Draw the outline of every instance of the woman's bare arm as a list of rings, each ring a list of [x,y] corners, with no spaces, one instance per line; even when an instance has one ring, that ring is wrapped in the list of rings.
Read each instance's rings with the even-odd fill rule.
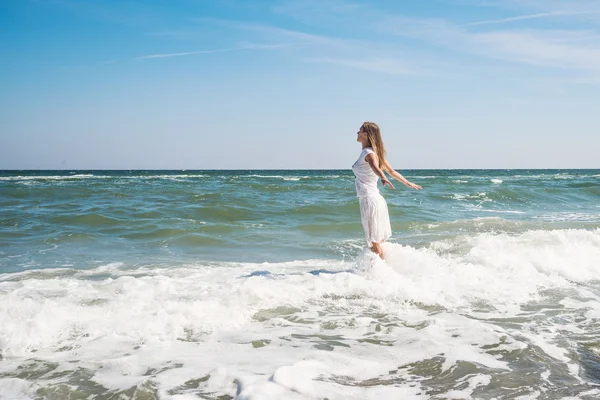
[[[418,190],[422,189],[422,187],[409,181],[401,175],[401,174],[394,170],[387,160],[385,160],[385,165],[387,173],[397,180],[401,182],[407,186],[414,189]]]
[[[395,188],[394,187],[390,181],[388,180],[383,171],[378,165],[379,164],[377,155],[374,153],[369,153],[365,158],[365,159],[369,164],[370,166],[377,176],[379,176],[383,185],[388,185],[393,189]]]

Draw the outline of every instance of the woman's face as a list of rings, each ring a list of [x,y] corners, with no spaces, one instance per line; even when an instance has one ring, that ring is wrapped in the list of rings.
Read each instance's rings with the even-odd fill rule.
[[[366,133],[361,127],[357,133],[357,142],[366,143],[368,140],[368,138]]]

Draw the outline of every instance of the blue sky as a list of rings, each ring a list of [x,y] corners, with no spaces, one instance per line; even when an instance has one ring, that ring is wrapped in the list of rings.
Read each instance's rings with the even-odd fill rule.
[[[222,0],[122,1],[74,0],[6,0],[0,3],[0,169],[172,169],[349,168],[360,151],[355,132],[366,119],[381,126],[390,161],[396,169],[433,168],[600,168],[600,0],[425,0],[421,1],[309,0]]]

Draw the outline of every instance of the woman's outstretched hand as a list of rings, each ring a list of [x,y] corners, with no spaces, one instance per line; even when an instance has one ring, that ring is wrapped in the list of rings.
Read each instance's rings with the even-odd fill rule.
[[[414,189],[419,190],[420,190],[423,188],[419,185],[415,184],[411,182],[409,182],[405,185],[407,186]]]
[[[382,179],[381,181],[382,181],[383,186],[388,185],[393,189],[395,189],[391,182],[390,181],[386,179]]]

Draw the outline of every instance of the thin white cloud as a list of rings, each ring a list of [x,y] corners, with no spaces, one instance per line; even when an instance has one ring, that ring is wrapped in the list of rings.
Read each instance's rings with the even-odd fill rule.
[[[351,40],[327,36],[307,33],[305,32],[256,23],[209,18],[196,18],[195,21],[205,24],[209,24],[230,29],[247,32],[247,34],[254,34],[264,40],[275,41],[280,41],[285,39],[286,43],[292,43],[295,45],[318,45],[341,46],[346,46],[350,44]]]
[[[517,21],[548,18],[564,16],[588,15],[593,14],[600,14],[600,11],[596,10],[592,11],[562,11],[541,13],[525,15],[500,19],[492,20],[479,21],[460,25],[461,26],[473,26],[493,24],[499,24],[508,23]]]
[[[344,0],[335,0],[331,2],[324,2],[326,6],[311,3],[319,13],[312,13],[304,7],[299,9],[304,20],[309,19],[313,15],[312,21],[322,23],[328,19],[334,24],[342,13],[345,21],[353,21],[365,31],[380,35],[391,34],[422,41],[465,54],[474,54],[488,58],[522,64],[571,70],[576,73],[582,72],[595,74],[600,71],[600,38],[595,27],[585,30],[583,23],[579,29],[566,24],[564,29],[560,29],[561,25],[555,24],[552,29],[498,29],[491,31],[475,31],[472,27],[548,18],[574,17],[569,20],[586,21],[587,17],[600,15],[600,0],[575,0],[567,2],[559,0],[492,0],[478,1],[479,5],[513,9],[531,13],[508,18],[480,21],[462,25],[449,20],[432,18],[413,18],[394,14],[365,5],[357,9],[351,0],[346,0],[347,7],[344,7]],[[389,73],[396,70],[403,71],[389,64],[378,62],[349,60],[349,58],[332,56],[328,62]],[[397,47],[388,39],[389,49],[398,51],[403,41],[397,41]],[[361,53],[361,59],[370,59]],[[330,3],[336,7],[328,10]]]
[[[250,43],[246,43],[248,44],[244,44],[244,48],[250,50],[276,50],[291,47],[294,45],[290,44],[264,44]]]
[[[417,74],[417,71],[409,66],[405,63],[398,60],[377,58],[371,59],[350,59],[326,57],[321,57],[319,58],[309,59],[309,61],[341,65],[347,67],[365,70],[373,72],[382,73],[393,75],[413,75]]]
[[[471,45],[473,50],[479,54],[495,58],[541,66],[586,71],[600,71],[600,37],[594,37],[586,32],[535,30],[517,30],[513,31],[501,31],[471,34],[465,36],[467,42]]]
[[[456,5],[478,7],[493,8],[517,11],[525,14],[532,13],[576,12],[586,12],[586,10],[597,10],[599,5],[598,0],[445,0]]]
[[[242,30],[255,37],[268,41],[284,40],[302,48],[301,52],[294,55],[300,59],[332,64],[387,74],[402,75],[422,74],[424,65],[429,65],[427,75],[444,63],[440,52],[428,52],[393,37],[402,36],[424,41],[452,51],[519,64],[570,70],[575,73],[597,74],[600,70],[600,37],[594,30],[572,29],[501,29],[481,31],[470,29],[473,25],[496,24],[519,20],[529,20],[562,16],[580,16],[593,11],[571,10],[553,11],[495,20],[481,21],[464,26],[442,19],[411,18],[392,14],[372,8],[360,8],[360,14],[352,7],[343,8],[341,1],[336,0],[337,9],[331,12],[337,16],[341,12],[347,12],[346,16],[361,22],[361,30],[377,35],[377,40],[359,40],[326,36],[263,25],[234,21],[208,21],[234,29]],[[370,16],[366,19],[361,17],[362,12]],[[320,15],[317,19],[322,20],[327,15]]]
[[[166,58],[206,54],[227,52],[247,50],[273,50],[288,47],[288,45],[280,44],[254,44],[250,43],[243,46],[236,47],[230,48],[219,49],[205,50],[186,52],[153,54],[135,57],[135,59],[151,59]]]
[[[223,52],[227,52],[239,50],[243,50],[245,48],[227,48],[223,49],[204,50],[188,52],[170,53],[155,54],[147,55],[136,57],[136,59],[149,59],[166,58],[186,56],[202,54],[218,53]]]
[[[378,27],[385,26],[389,33],[419,39],[465,53],[475,54],[490,58],[524,64],[565,69],[571,69],[575,71],[600,72],[600,36],[595,31],[572,29],[568,30],[548,29],[504,29],[482,32],[473,32],[461,26],[442,20],[384,16]]]
[[[393,75],[414,75],[432,72],[429,66],[432,60],[420,59],[409,48],[402,48],[396,44],[384,41],[344,38],[310,33],[267,25],[237,21],[201,18],[196,20],[205,24],[214,24],[221,27],[242,31],[248,36],[261,40],[274,42],[282,40],[290,44],[278,46],[293,48],[297,51],[289,54],[302,62],[314,62],[332,64],[375,72]]]

